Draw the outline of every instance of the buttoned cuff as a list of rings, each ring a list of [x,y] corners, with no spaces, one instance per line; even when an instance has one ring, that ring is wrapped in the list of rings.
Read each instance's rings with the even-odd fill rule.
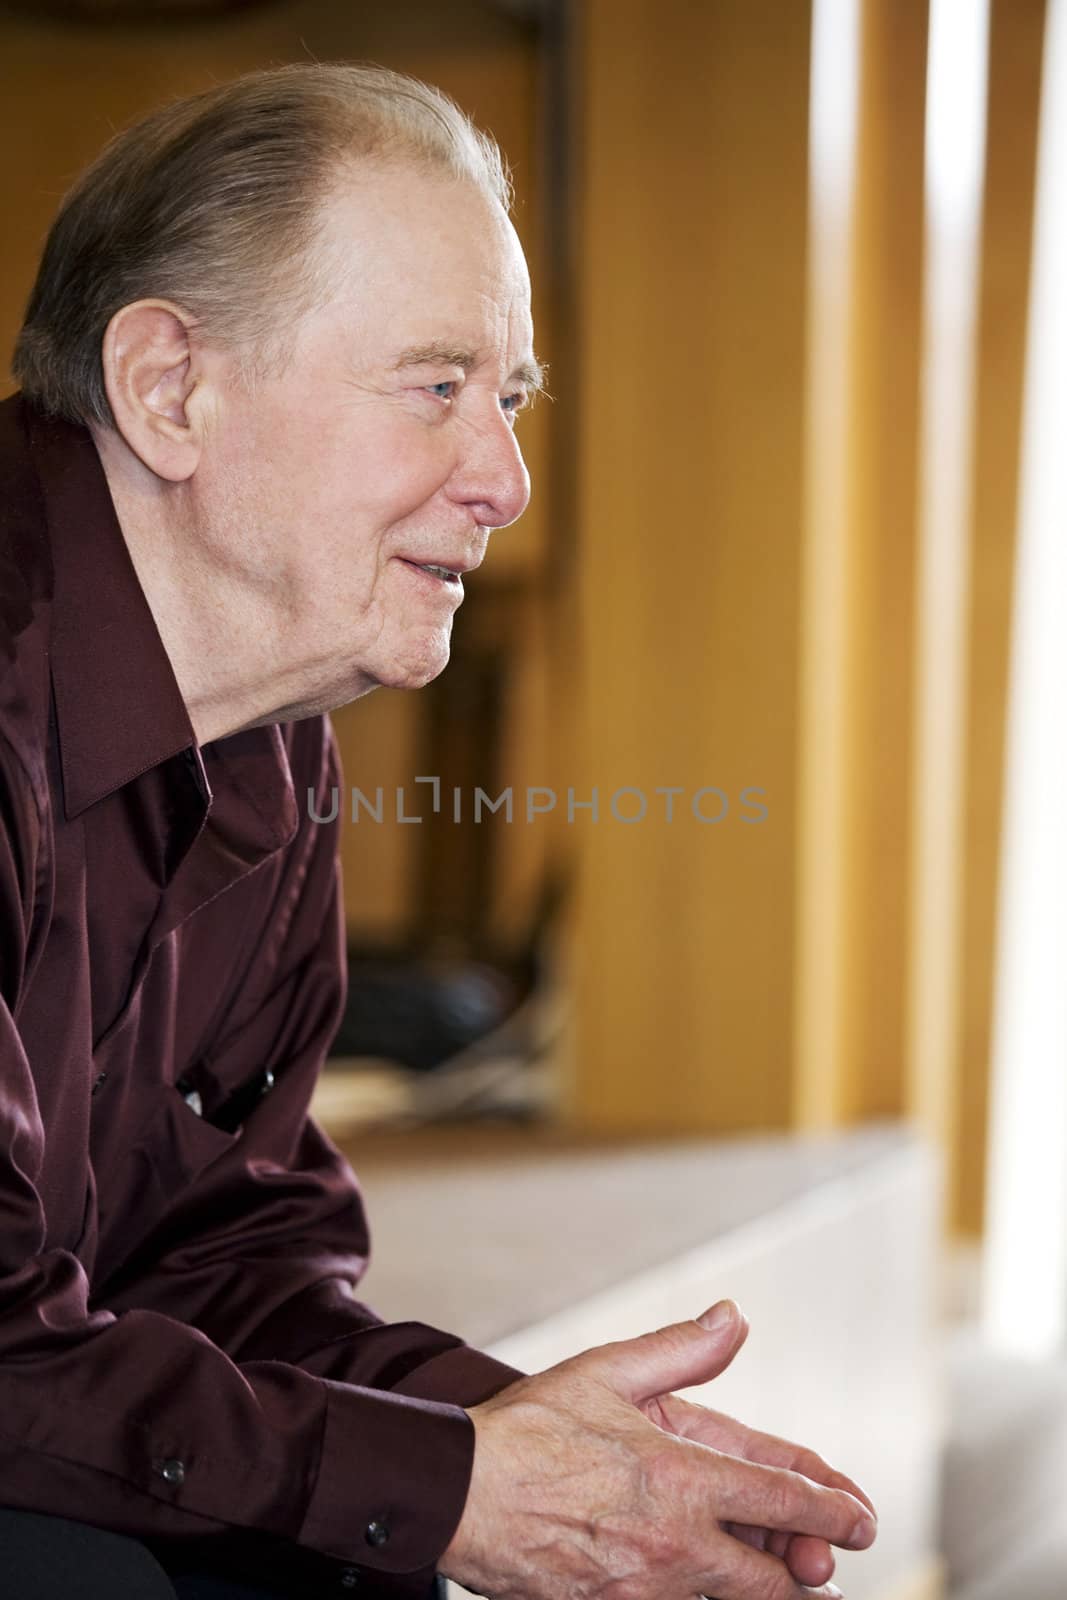
[[[298,1541],[318,1551],[384,1574],[432,1573],[458,1527],[468,1492],[474,1449],[474,1425],[459,1405],[357,1387],[325,1379],[327,1406],[319,1472]]]

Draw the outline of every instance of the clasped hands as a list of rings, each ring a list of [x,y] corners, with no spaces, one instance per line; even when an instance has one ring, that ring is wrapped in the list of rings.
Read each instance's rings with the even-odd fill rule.
[[[751,1428],[672,1393],[714,1379],[729,1365],[747,1337],[748,1323],[734,1302],[723,1301],[697,1318],[633,1339],[599,1347],[515,1383],[469,1412],[476,1431],[473,1470],[464,1514],[440,1565],[441,1573],[493,1600],[725,1600],[831,1600],[842,1592],[828,1581],[835,1568],[831,1545],[861,1551],[874,1541],[877,1526],[872,1504],[861,1489],[811,1451]]]

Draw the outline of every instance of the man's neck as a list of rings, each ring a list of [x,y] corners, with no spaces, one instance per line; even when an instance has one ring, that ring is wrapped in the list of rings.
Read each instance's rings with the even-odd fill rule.
[[[328,709],[328,699],[317,705],[311,691],[309,667],[286,659],[287,616],[279,616],[263,592],[250,593],[231,569],[210,559],[211,541],[201,537],[204,513],[190,484],[165,482],[149,471],[112,432],[93,433],[120,527],[136,573],[172,667],[200,746],[245,728]]]

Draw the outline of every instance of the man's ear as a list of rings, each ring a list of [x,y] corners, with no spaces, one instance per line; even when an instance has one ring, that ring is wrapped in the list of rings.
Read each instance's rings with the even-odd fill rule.
[[[172,302],[146,299],[126,305],[111,318],[102,341],[101,358],[106,391],[118,432],[141,462],[160,478],[179,483],[191,477],[198,464],[202,443],[199,417],[189,403],[200,379],[190,340],[191,318]]]

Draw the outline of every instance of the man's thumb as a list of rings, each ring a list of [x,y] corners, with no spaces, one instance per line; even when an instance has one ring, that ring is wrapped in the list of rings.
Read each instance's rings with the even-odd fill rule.
[[[704,1383],[720,1375],[731,1362],[747,1335],[748,1323],[736,1303],[726,1299],[707,1309],[696,1319],[675,1324],[645,1335],[590,1351],[583,1360],[596,1368],[596,1375],[616,1393],[635,1404],[672,1391]]]

